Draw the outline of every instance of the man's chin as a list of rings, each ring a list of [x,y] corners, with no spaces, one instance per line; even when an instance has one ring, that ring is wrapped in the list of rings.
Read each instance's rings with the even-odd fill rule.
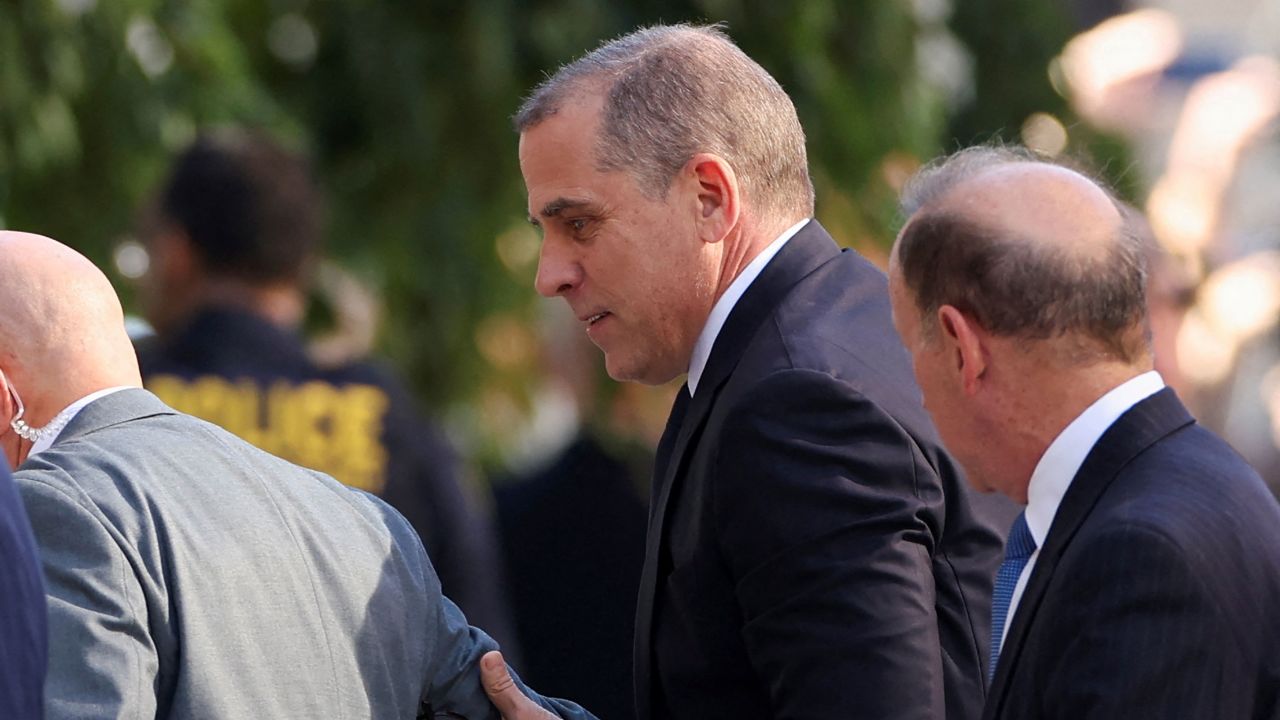
[[[605,357],[605,363],[606,371],[611,379],[620,382],[629,382],[652,386],[659,386],[668,383],[680,374],[679,372],[667,372],[657,368],[640,366],[617,357],[606,352]]]
[[[629,367],[610,362],[607,354],[605,365],[607,373],[612,380],[619,382],[633,382],[642,383],[644,382],[634,368]]]

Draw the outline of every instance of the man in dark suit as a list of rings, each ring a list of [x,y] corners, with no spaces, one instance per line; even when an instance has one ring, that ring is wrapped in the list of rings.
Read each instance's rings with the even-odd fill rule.
[[[39,559],[28,518],[8,469],[0,462],[0,717],[18,720],[40,720],[43,716],[43,689],[47,667],[47,613]],[[0,430],[0,437],[9,436],[16,439],[16,432],[7,422]]]
[[[1197,424],[1152,367],[1144,296],[1146,250],[1107,191],[1082,175],[1012,149],[978,148],[962,152],[923,171],[905,190],[903,205],[910,217],[895,246],[889,275],[896,323],[913,357],[915,372],[943,439],[976,484],[1027,505],[1011,531],[993,599],[993,680],[984,717],[1013,719],[1154,718],[1274,719],[1280,709],[1280,509],[1256,473],[1220,439]]]
[[[647,28],[606,44],[563,69],[533,92],[516,118],[531,219],[544,233],[536,289],[567,300],[616,379],[658,384],[689,373],[659,446],[634,646],[637,717],[643,720],[735,718],[975,718],[982,707],[987,603],[999,545],[972,513],[959,472],[939,446],[908,371],[908,359],[891,326],[885,277],[856,253],[841,250],[815,220],[803,135],[793,105],[776,81],[716,28],[677,26]],[[491,692],[508,717],[521,717],[521,704],[496,667],[485,667]]]

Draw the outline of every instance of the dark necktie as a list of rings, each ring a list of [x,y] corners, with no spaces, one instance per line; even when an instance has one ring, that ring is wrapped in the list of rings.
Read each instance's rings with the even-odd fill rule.
[[[691,400],[690,394],[686,382],[678,391],[669,417],[655,455],[654,489],[656,494],[658,488],[665,478],[672,450],[681,428]]]
[[[1036,549],[1036,545],[1025,519],[1025,513],[1020,513],[1014,522],[1010,531],[1005,550],[1005,558],[1000,567],[995,582],[992,604],[991,648],[988,678],[989,683],[994,677],[1001,646],[1001,637],[1007,622],[1012,597],[1019,578],[1029,559]]]

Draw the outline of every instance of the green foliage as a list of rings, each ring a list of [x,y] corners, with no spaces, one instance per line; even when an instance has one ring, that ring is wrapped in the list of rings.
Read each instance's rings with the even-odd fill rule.
[[[864,248],[884,247],[893,234],[893,179],[939,150],[946,135],[945,94],[915,67],[920,33],[947,31],[902,3],[873,0],[809,0],[795,4],[751,0],[639,0],[626,5],[577,0],[434,2],[310,0],[0,0],[0,225],[50,234],[83,250],[103,266],[160,179],[169,158],[201,129],[230,123],[262,126],[308,151],[330,199],[329,250],[380,292],[388,308],[380,346],[404,369],[425,399],[438,406],[480,408],[493,439],[505,431],[494,404],[521,408],[536,361],[532,333],[537,239],[525,225],[524,196],[509,119],[522,97],[545,73],[611,37],[652,21],[726,21],[731,35],[781,81],[794,98],[807,131],[821,217],[843,241]],[[966,9],[957,21],[985,50],[1004,37],[1035,47],[1012,46],[989,62],[979,54],[979,100],[952,121],[951,136],[981,137],[1052,101],[1042,62],[1061,46],[1062,30],[1032,37],[976,22],[977,12]],[[1014,76],[1005,64],[1034,56],[1037,64]],[[1021,3],[993,0],[972,5],[1012,7]],[[989,88],[988,78],[1008,78]]]

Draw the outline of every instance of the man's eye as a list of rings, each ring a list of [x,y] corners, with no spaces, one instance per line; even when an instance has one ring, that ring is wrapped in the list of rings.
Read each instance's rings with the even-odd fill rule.
[[[588,228],[589,220],[585,218],[576,218],[568,221],[567,223],[572,231],[580,233]]]

